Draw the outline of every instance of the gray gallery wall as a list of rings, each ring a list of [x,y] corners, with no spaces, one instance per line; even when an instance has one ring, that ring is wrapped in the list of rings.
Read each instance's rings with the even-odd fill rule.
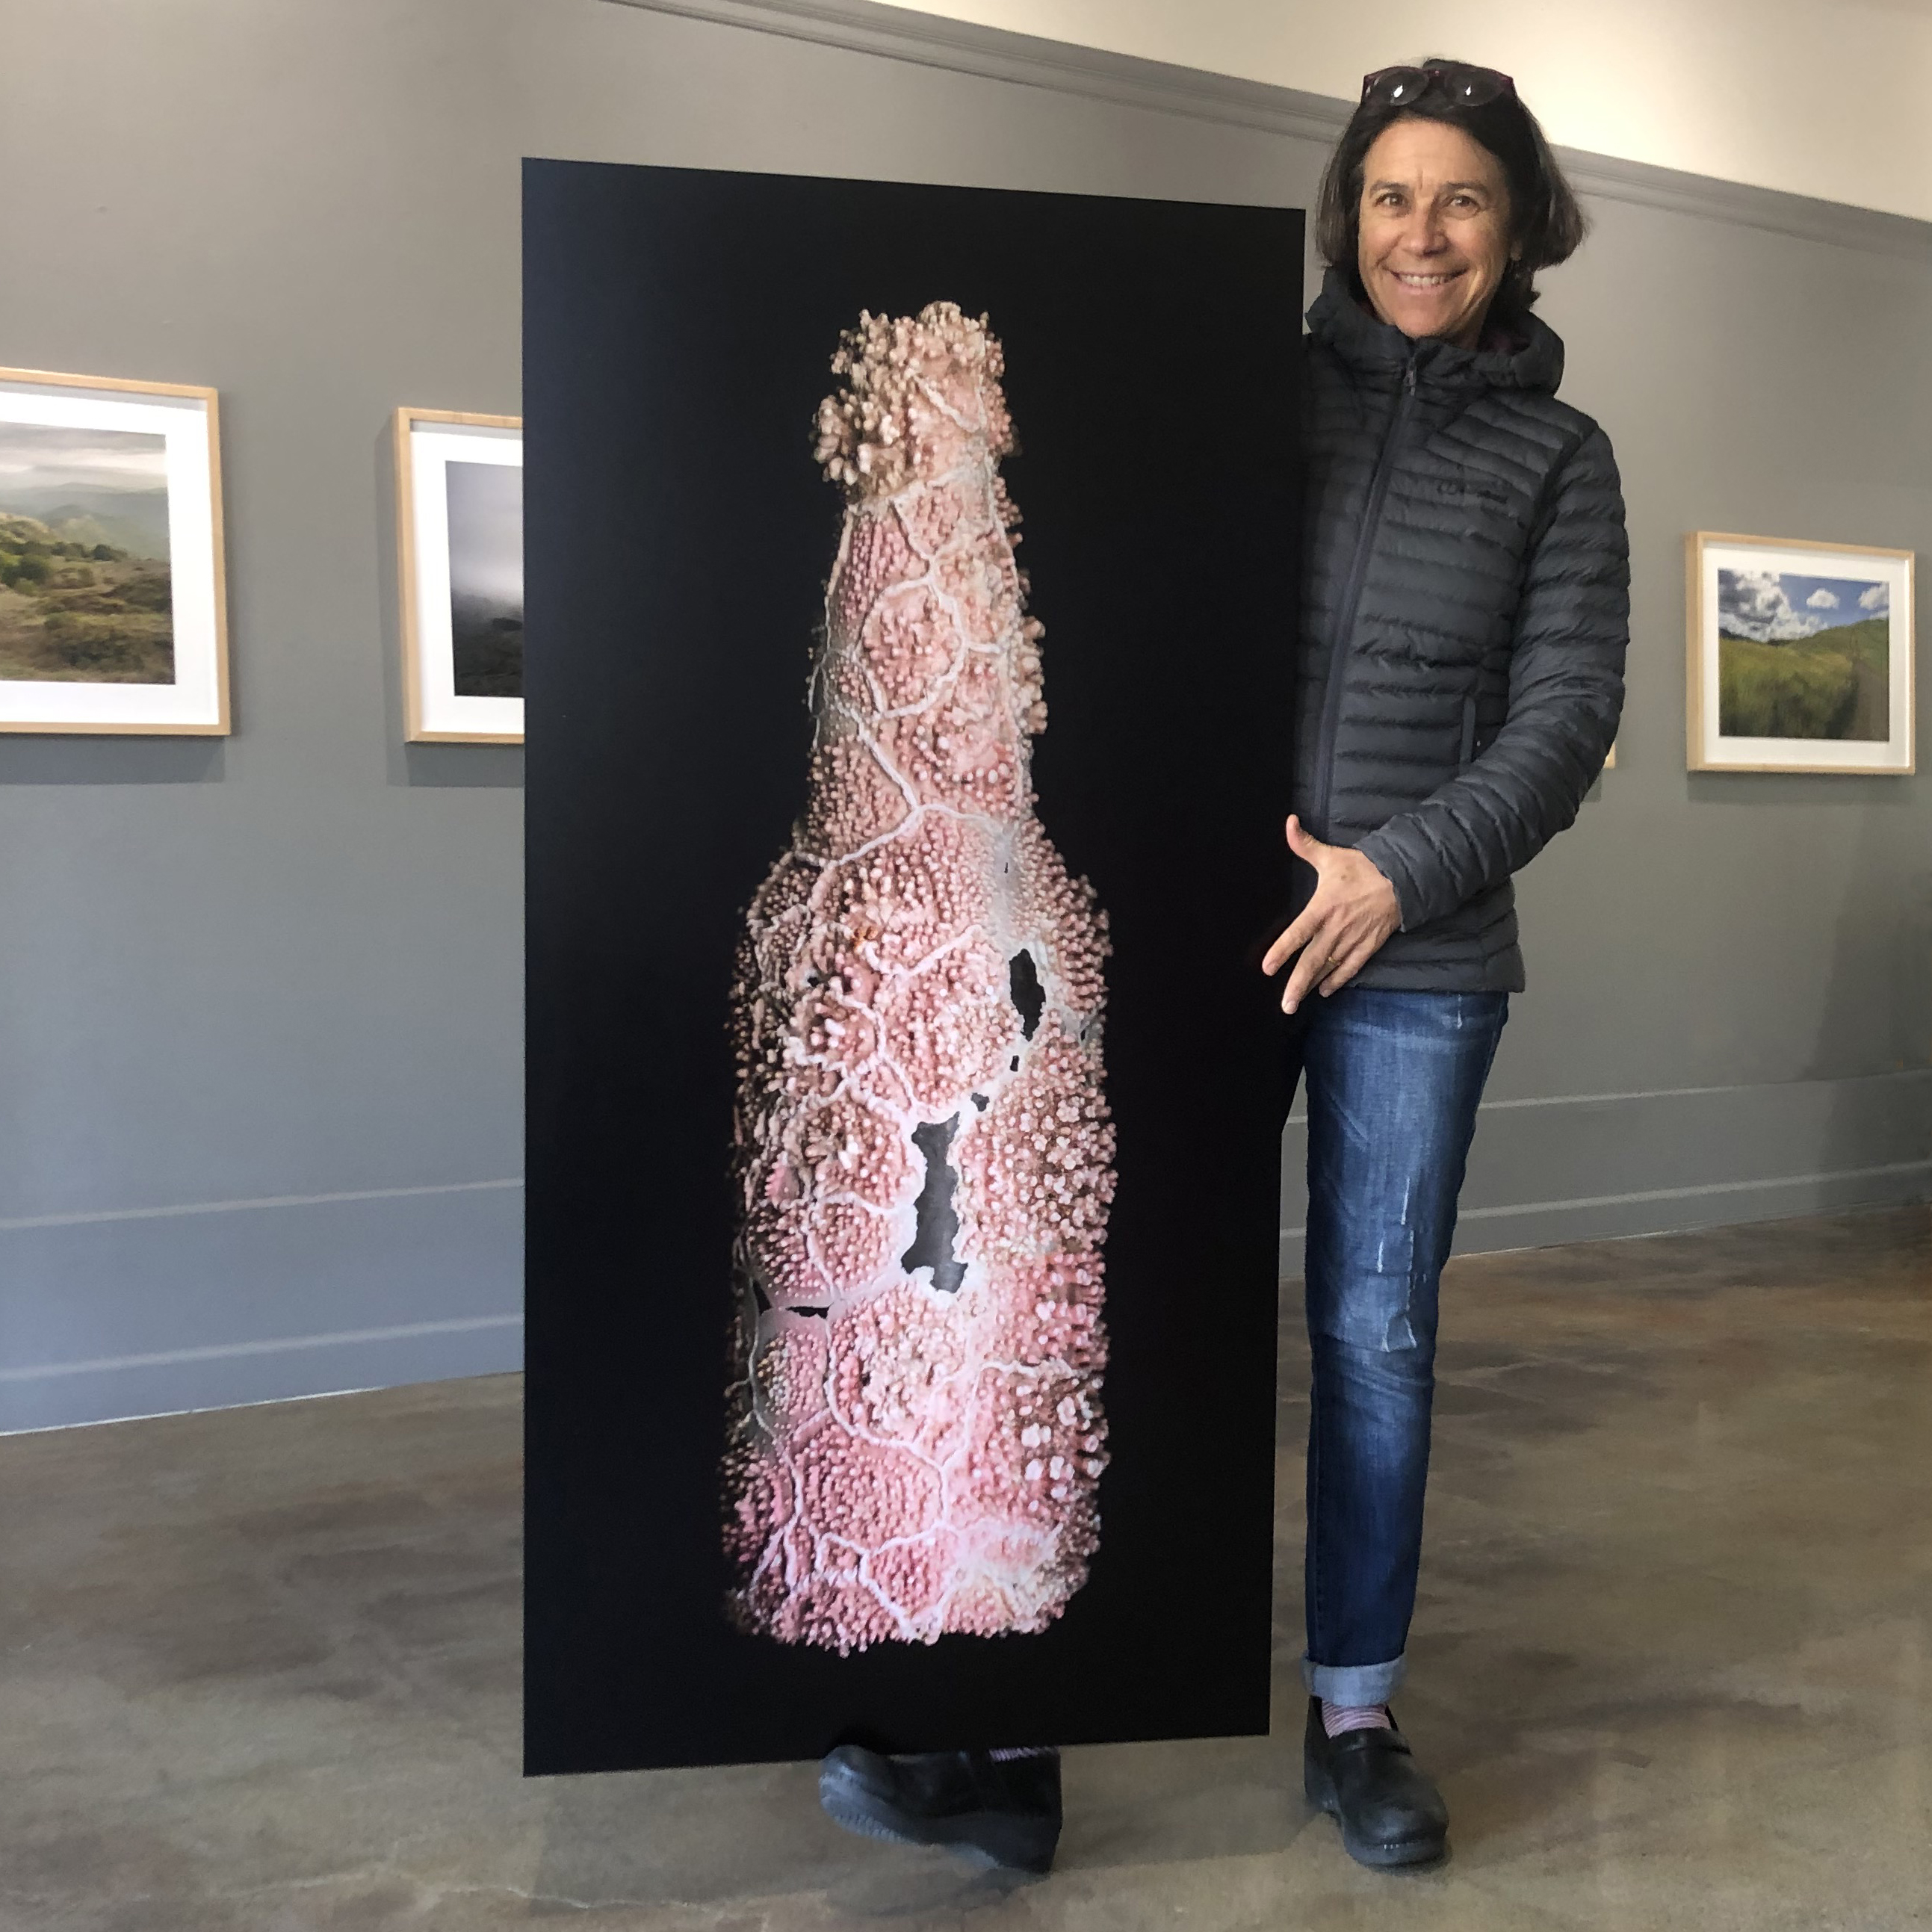
[[[237,732],[229,742],[0,738],[0,1426],[22,1427],[500,1369],[519,1359],[520,752],[400,744],[385,431],[397,404],[508,412],[518,409],[518,160],[528,154],[1220,200],[1305,202],[1334,112],[1306,98],[826,0],[700,0],[669,9],[559,0],[14,0],[0,73],[0,170],[14,212],[0,295],[0,364],[215,385],[223,394]],[[1932,230],[1614,163],[1583,165],[1598,232],[1546,298],[1572,349],[1568,394],[1610,425],[1625,468],[1635,549],[1636,644],[1619,766],[1523,886],[1532,986],[1510,1026],[1474,1163],[1465,1245],[1496,1247],[1920,1196],[1929,1171],[1928,781],[1685,776],[1679,540],[1693,526],[1932,548]]]

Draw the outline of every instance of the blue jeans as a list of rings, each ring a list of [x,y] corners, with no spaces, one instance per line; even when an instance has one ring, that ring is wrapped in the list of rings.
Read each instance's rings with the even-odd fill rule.
[[[1313,1376],[1307,1474],[1305,1680],[1310,1691],[1339,1705],[1384,1703],[1403,1676],[1405,1648],[1416,1593],[1428,1460],[1439,1276],[1448,1255],[1478,1105],[1508,1013],[1505,993],[1414,993],[1350,987],[1326,999],[1311,997],[1289,1022],[1286,1086],[1288,1099],[1305,1073],[1308,1092],[1308,1189],[1305,1277]]]

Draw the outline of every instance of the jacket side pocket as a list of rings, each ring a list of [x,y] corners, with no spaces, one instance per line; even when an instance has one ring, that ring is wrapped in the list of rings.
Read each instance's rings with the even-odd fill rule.
[[[1477,724],[1477,699],[1472,693],[1465,698],[1462,703],[1459,767],[1467,767],[1474,758]]]

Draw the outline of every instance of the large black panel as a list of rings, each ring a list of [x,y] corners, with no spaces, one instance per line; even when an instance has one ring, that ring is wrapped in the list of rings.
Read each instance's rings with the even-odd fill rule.
[[[527,1766],[536,1773],[814,1756],[844,1737],[898,1748],[1256,1732],[1268,1724],[1278,1178],[1275,991],[1257,968],[1288,895],[1284,844],[1298,455],[1294,392],[1302,218],[1280,210],[537,161],[525,176],[529,1031]],[[1109,1450],[1091,1577],[1045,1633],[880,1644],[847,1656],[740,1633],[726,1619],[719,1496],[734,1225],[728,995],[743,913],[800,812],[812,729],[805,689],[842,510],[813,461],[812,428],[834,346],[863,310],[906,316],[941,299],[991,318],[1021,448],[1003,470],[1021,509],[1052,722],[1034,748],[1040,817],[1072,871],[1091,880],[1112,924],[1105,1052],[1119,1176],[1106,1251]]]

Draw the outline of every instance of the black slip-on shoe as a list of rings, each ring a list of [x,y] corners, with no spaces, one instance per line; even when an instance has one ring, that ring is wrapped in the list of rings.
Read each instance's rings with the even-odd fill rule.
[[[1304,1790],[1309,1802],[1337,1819],[1345,1850],[1360,1864],[1380,1868],[1427,1864],[1444,1856],[1448,1810],[1438,1790],[1414,1762],[1410,1746],[1399,1730],[1391,1727],[1352,1731],[1330,1738],[1322,1726],[1321,1699],[1310,1698],[1304,1746]]]
[[[821,1762],[818,1785],[822,1808],[837,1824],[855,1833],[904,1844],[942,1846],[997,1866],[1043,1874],[1051,1867],[1061,1826],[1060,1762],[1058,1750],[996,1760],[984,1750],[890,1756],[849,1744],[834,1749]]]

